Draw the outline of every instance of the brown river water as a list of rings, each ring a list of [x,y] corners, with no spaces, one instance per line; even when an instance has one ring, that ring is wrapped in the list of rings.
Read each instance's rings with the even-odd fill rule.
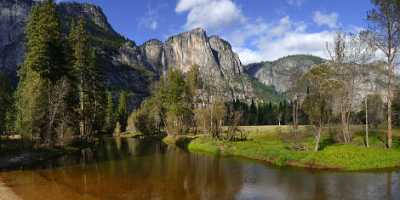
[[[28,170],[0,172],[0,180],[23,200],[154,200],[231,200],[235,199],[254,200],[374,200],[400,200],[400,171],[362,172],[353,173],[318,171],[313,171],[289,168],[276,168],[261,162],[231,157],[222,157],[200,154],[190,153],[175,147],[168,146],[160,142],[131,139],[110,139],[103,140],[99,148],[83,150],[80,154],[66,156],[56,160],[46,162],[39,166],[33,166]]]

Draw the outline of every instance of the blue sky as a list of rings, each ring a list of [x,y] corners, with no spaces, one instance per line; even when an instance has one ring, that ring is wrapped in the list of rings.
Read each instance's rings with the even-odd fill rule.
[[[366,26],[366,12],[372,8],[370,0],[80,0],[77,2],[87,2],[101,6],[106,14],[111,24],[118,32],[140,44],[151,38],[166,40],[169,36],[198,27],[203,27],[209,35],[217,34],[229,41],[244,63],[256,62],[266,60],[274,60],[280,57],[293,54],[311,54],[326,57],[325,45],[333,38],[336,31],[355,32]]]

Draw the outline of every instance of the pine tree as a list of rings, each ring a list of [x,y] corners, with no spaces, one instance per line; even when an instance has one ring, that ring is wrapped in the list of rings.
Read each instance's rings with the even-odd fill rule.
[[[124,92],[121,92],[119,97],[118,112],[118,122],[120,126],[120,132],[125,132],[126,130],[128,117],[127,100],[128,95],[126,91],[122,91]]]
[[[7,118],[12,110],[13,104],[12,91],[12,87],[10,82],[6,75],[0,72],[0,122],[0,134],[4,131],[9,131],[9,123]]]
[[[79,104],[79,108],[80,120],[79,124],[80,134],[82,138],[89,138],[96,132],[103,128],[104,114],[103,108],[106,103],[102,100],[105,98],[102,69],[96,64],[96,53],[91,47],[90,37],[86,31],[86,27],[84,19],[80,17],[78,23],[72,22],[71,25],[71,31],[69,37],[72,55],[72,63],[74,70],[74,74],[79,83],[77,85]]]
[[[105,132],[110,133],[114,130],[115,124],[114,110],[114,106],[112,94],[111,92],[107,92],[107,103],[105,115],[105,124],[104,128]]]
[[[93,120],[92,121],[95,133],[102,130],[105,121],[105,117],[106,111],[105,112],[106,104],[106,95],[107,97],[105,86],[105,78],[103,69],[97,61],[97,57],[96,52],[92,49],[90,59],[91,61],[89,67],[89,87],[92,111],[92,116]]]
[[[257,121],[257,107],[253,99],[252,99],[249,112],[249,124],[252,125],[256,125]]]
[[[27,36],[27,52],[24,64],[39,74],[43,79],[48,80],[54,83],[60,79],[68,70],[65,64],[64,43],[61,31],[62,29],[60,20],[56,8],[56,4],[51,0],[46,0],[33,8],[30,17],[26,30]]]
[[[17,103],[16,107],[17,113],[17,130],[29,138],[41,138],[43,142],[49,145],[53,145],[51,142],[56,138],[55,131],[59,122],[58,118],[63,111],[61,108],[65,105],[64,99],[67,93],[67,85],[64,76],[69,73],[65,58],[64,43],[61,32],[61,24],[56,11],[56,4],[51,0],[47,0],[33,7],[26,28],[26,56],[23,64],[19,71],[20,80],[17,91]]]
[[[81,18],[78,24],[72,23],[71,30],[69,37],[69,41],[71,45],[72,51],[72,61],[74,69],[75,75],[79,81],[78,85],[79,97],[79,108],[80,120],[79,124],[80,130],[80,136],[84,137],[89,134],[92,128],[90,122],[90,115],[89,117],[90,110],[89,105],[88,82],[88,67],[90,64],[90,52],[89,39],[85,31],[84,22]]]
[[[174,69],[170,69],[167,74],[162,84],[163,86],[161,89],[161,95],[163,100],[163,104],[166,111],[166,126],[168,134],[183,134],[187,132],[190,128],[193,121],[193,117],[194,115],[192,110],[193,104],[193,98],[192,94],[183,74],[180,70]]]

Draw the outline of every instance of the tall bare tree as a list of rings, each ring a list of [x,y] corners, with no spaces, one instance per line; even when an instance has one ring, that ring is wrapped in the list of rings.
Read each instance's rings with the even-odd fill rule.
[[[395,62],[398,55],[400,35],[399,8],[399,1],[395,0],[371,0],[375,7],[368,12],[367,16],[370,23],[369,30],[373,33],[373,38],[370,43],[383,52],[385,56],[387,67],[387,147],[391,149],[392,143],[392,103],[394,91]]]
[[[298,83],[303,74],[303,71],[299,68],[294,68],[289,76],[290,85],[293,86],[289,88],[288,93],[290,100],[291,98],[292,104],[292,121],[294,133],[296,136],[298,131],[299,117],[299,111],[301,99],[302,97],[300,92],[302,88],[299,87]]]
[[[342,82],[342,87],[338,95],[338,109],[340,114],[340,118],[343,140],[346,144],[351,141],[350,125],[351,115],[354,108],[354,100],[356,97],[361,95],[357,87],[365,79],[360,72],[364,72],[374,54],[374,50],[366,41],[367,35],[363,32],[356,34],[346,34],[338,31],[331,48],[328,44],[327,49],[331,58],[330,62],[336,72],[336,77],[338,81]]]

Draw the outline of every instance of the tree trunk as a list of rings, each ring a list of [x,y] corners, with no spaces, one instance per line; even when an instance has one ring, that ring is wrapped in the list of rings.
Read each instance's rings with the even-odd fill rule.
[[[341,125],[343,138],[345,143],[348,143],[347,131],[346,128],[347,130],[346,126],[347,128],[346,119],[346,114],[345,109],[343,103],[343,101],[340,107],[341,111]]]
[[[393,89],[393,81],[394,69],[393,62],[389,62],[389,67],[388,71],[389,75],[388,86],[388,101],[387,106],[388,112],[387,121],[388,125],[387,138],[387,147],[390,148],[392,147],[392,107]]]
[[[369,130],[368,115],[368,96],[365,101],[365,138],[366,146],[368,149],[369,145]]]
[[[295,129],[297,132],[298,126],[298,119],[299,107],[299,103],[297,99],[295,102],[295,119],[294,117],[295,125]]]
[[[295,100],[293,105],[292,112],[293,123],[294,135],[297,136],[297,130],[298,126],[297,117],[298,117],[297,112],[298,112],[297,109],[297,100]]]
[[[81,75],[80,86],[80,104],[80,135],[81,139],[82,139],[85,133],[86,125],[85,121],[84,104],[84,94],[83,75]]]
[[[314,150],[317,152],[319,149],[320,140],[321,136],[322,128],[322,119],[321,121],[320,119],[319,124],[317,128],[317,132],[316,137],[315,146]]]

